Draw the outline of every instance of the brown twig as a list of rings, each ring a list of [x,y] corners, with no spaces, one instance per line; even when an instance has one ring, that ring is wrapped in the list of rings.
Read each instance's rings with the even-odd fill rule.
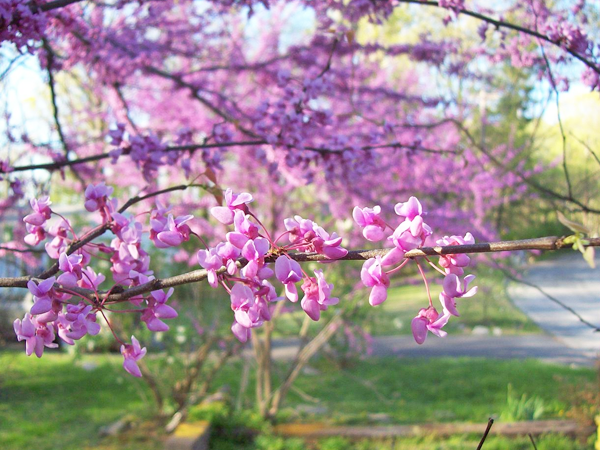
[[[495,421],[491,418],[489,418],[487,426],[485,431],[478,445],[476,450],[481,450],[482,447],[494,422]]]
[[[582,55],[572,50],[561,45],[561,42],[555,41],[540,33],[512,23],[501,20],[497,20],[483,14],[468,10],[458,8],[457,12],[483,21],[491,24],[498,28],[506,28],[538,38],[560,48],[564,51],[568,53],[599,74],[600,74],[600,68],[595,64]],[[440,7],[439,2],[435,1],[415,0],[398,0],[399,3],[407,3],[431,6]]]
[[[528,433],[528,435],[532,444],[534,448],[534,450],[537,450],[537,447],[532,434],[530,433]]]
[[[572,244],[563,242],[563,238],[550,236],[532,239],[505,241],[449,246],[424,247],[406,252],[404,258],[412,258],[453,254],[486,253],[526,250],[555,250],[567,248],[571,248]],[[100,294],[100,299],[110,303],[123,302],[135,296],[144,294],[159,289],[163,289],[196,282],[206,279],[208,274],[206,270],[196,270],[164,279],[154,279],[147,283],[124,290],[120,292],[109,294],[105,292]],[[25,288],[30,279],[45,279],[57,273],[58,267],[49,269],[37,277],[0,278],[0,287],[16,287]],[[376,249],[372,250],[359,250],[349,251],[347,255],[337,261],[359,260],[363,261],[380,256],[384,256],[392,249]],[[289,253],[290,257],[298,262],[321,261],[332,261],[324,255],[314,253]],[[91,241],[89,237],[72,245],[68,252],[69,254]],[[600,247],[600,238],[590,238],[584,247]],[[108,229],[108,225],[103,225],[93,235],[97,237]],[[93,295],[93,291],[78,288],[77,293]],[[265,258],[265,262],[275,262],[276,254]],[[223,267],[216,273],[224,273],[227,269]],[[148,197],[139,197],[136,202]],[[163,190],[153,194],[158,195]],[[243,264],[244,260],[238,263]]]

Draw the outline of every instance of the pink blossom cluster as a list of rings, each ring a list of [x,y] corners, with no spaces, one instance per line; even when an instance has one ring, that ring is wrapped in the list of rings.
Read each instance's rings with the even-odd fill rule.
[[[186,177],[190,176],[192,169],[192,157],[184,157],[183,151],[172,149],[156,135],[151,133],[146,135],[134,135],[127,133],[125,124],[117,123],[115,129],[109,130],[108,137],[113,148],[109,152],[112,164],[116,164],[122,155],[128,155],[131,160],[141,172],[144,180],[149,183],[155,179],[161,166],[174,167],[179,163],[184,172]],[[222,169],[221,162],[224,148],[203,148],[199,151],[201,160],[207,168],[214,170]],[[214,128],[213,133],[210,137],[217,143],[228,142],[233,139],[233,132],[230,127],[218,123]],[[175,131],[174,141],[177,146],[193,146],[193,132],[188,126]]]
[[[60,257],[59,267],[62,272],[58,278],[51,277],[39,282],[32,280],[28,282],[27,287],[33,298],[34,303],[29,313],[27,313],[22,321],[18,319],[14,321],[14,329],[19,341],[26,340],[26,352],[28,356],[35,352],[36,356],[41,357],[43,353],[44,347],[54,348],[58,346],[55,342],[55,332],[66,344],[73,345],[75,340],[79,340],[86,335],[97,335],[100,331],[100,326],[96,321],[97,308],[81,301],[77,304],[68,303],[74,292],[68,288],[79,287],[96,289],[105,280],[102,274],[97,275],[91,267],[82,268],[83,256],[79,254],[67,255],[63,252]]]
[[[552,22],[545,25],[545,33],[549,39],[574,52],[584,55],[590,50],[592,45],[590,41],[588,40],[586,32],[580,28],[568,22]]]
[[[319,320],[321,312],[327,310],[328,306],[337,304],[339,300],[332,296],[333,284],[327,282],[321,270],[315,270],[313,277],[305,273],[297,262],[289,256],[289,252],[298,251],[307,251],[322,254],[331,260],[338,259],[346,255],[348,251],[340,246],[342,239],[334,233],[330,234],[311,220],[305,219],[298,216],[284,220],[290,244],[286,245],[278,245],[279,239],[273,240],[268,232],[249,210],[248,205],[254,198],[248,193],[235,194],[230,188],[225,193],[225,205],[211,208],[212,215],[223,224],[234,225],[234,230],[226,233],[226,240],[211,248],[197,251],[198,263],[207,270],[209,284],[215,288],[221,283],[230,294],[234,320],[231,329],[238,340],[245,343],[250,337],[252,328],[260,327],[264,322],[272,319],[272,304],[285,298],[277,295],[276,290],[269,280],[274,275],[284,286],[285,296],[292,302],[297,302],[299,298],[296,283],[302,282],[301,289],[304,295],[300,303],[302,308],[312,320]],[[266,257],[277,255],[274,270],[265,261]],[[242,269],[238,267],[240,257],[247,262]],[[234,282],[233,286],[229,287],[228,282]]]
[[[47,220],[50,219],[52,213],[50,208],[51,202],[46,195],[38,200],[34,198],[30,200],[31,207],[34,211],[33,213],[26,216],[23,220],[26,224],[26,228],[29,234],[24,239],[27,244],[34,246],[38,244],[46,238],[46,232],[44,226]]]
[[[394,229],[388,225],[381,216],[381,207],[363,208],[355,207],[353,213],[354,220],[363,230],[364,237],[371,241],[379,241],[385,238],[395,246],[383,257],[377,256],[366,261],[361,271],[361,279],[364,285],[371,288],[369,301],[372,306],[381,305],[387,298],[387,290],[390,285],[390,275],[400,270],[410,260],[404,258],[407,252],[424,246],[426,241],[433,233],[431,227],[424,222],[422,205],[416,197],[411,197],[407,202],[395,204],[394,210],[397,215],[405,219]],[[470,262],[470,258],[464,254],[444,254],[439,257],[439,267],[428,261],[435,270],[444,276],[443,289],[439,297],[442,308],[442,314],[434,307],[422,267],[417,264],[426,286],[429,299],[429,307],[421,309],[411,323],[414,339],[419,344],[424,343],[428,331],[442,338],[448,334],[442,330],[452,315],[457,316],[456,298],[467,298],[476,294],[477,287],[468,290],[468,285],[475,278],[472,274],[460,279]],[[464,236],[446,236],[436,242],[439,246],[465,245],[474,243],[474,237],[469,232]]]
[[[116,285],[137,286],[151,281],[154,277],[150,268],[150,256],[142,246],[144,224],[117,211],[117,200],[111,197],[113,188],[101,183],[97,185],[89,185],[85,190],[85,210],[99,214],[101,221],[100,227],[106,227],[116,235],[110,245],[87,243],[73,252],[69,251],[70,243],[86,238],[87,234],[77,238],[70,223],[62,216],[51,226],[46,225],[53,213],[50,208],[51,202],[47,196],[29,201],[33,212],[23,219],[29,232],[23,240],[33,247],[48,238],[53,238],[44,245],[50,258],[57,259],[57,275],[43,280],[30,280],[27,285],[34,303],[29,313],[21,320],[15,320],[14,327],[18,340],[26,340],[26,355],[35,354],[42,357],[44,347],[56,348],[56,335],[69,345],[87,335],[96,335],[101,331],[97,320],[98,313],[105,317],[105,300],[100,300],[99,287],[106,279],[104,274],[96,272],[89,264],[97,251],[110,255],[111,271]],[[192,219],[192,215],[173,217],[169,208],[157,203],[157,207],[149,213],[149,228],[150,240],[159,248],[174,247],[189,239],[191,231],[187,223]],[[138,295],[129,299],[145,324],[150,331],[165,331],[169,329],[164,320],[177,317],[177,312],[167,302],[173,293],[172,287],[166,292],[154,289],[148,296]],[[121,343],[125,370],[136,376],[142,375],[136,363],[145,353],[145,349],[141,349],[137,340],[132,336],[132,344]],[[81,294],[82,290],[93,293],[92,297]]]
[[[32,54],[35,47],[34,43],[42,38],[47,22],[46,14],[35,12],[37,1],[23,0],[0,0],[0,43],[6,41],[14,43],[19,51],[24,47]]]

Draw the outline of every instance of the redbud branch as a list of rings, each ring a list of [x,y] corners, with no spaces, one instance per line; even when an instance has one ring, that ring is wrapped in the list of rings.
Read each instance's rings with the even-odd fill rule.
[[[586,205],[570,195],[566,196],[546,187],[527,177],[517,170],[510,169],[483,146],[479,144],[465,127],[458,121],[454,121],[454,122],[468,139],[471,144],[485,155],[495,165],[514,174],[525,183],[537,190],[549,196],[563,201],[572,203],[580,207],[582,211],[596,214],[600,214],[600,209],[592,208]]]
[[[66,157],[68,158],[69,152],[69,148],[59,118],[59,112],[57,102],[57,97],[55,87],[55,83],[53,71],[54,60],[55,54],[48,42],[44,37],[42,40],[43,46],[47,54],[47,62],[48,84],[50,89],[53,112],[53,116],[56,128]]]
[[[58,161],[51,163],[38,164],[19,166],[11,168],[11,172],[25,171],[42,169],[49,170],[49,171],[80,164],[97,161],[110,158],[112,156],[108,153],[100,153],[102,154],[93,155],[86,157],[72,160]],[[258,145],[265,144],[267,141],[240,141],[238,142],[227,142],[207,144],[198,144],[174,146],[170,146],[165,149],[165,152],[176,151],[188,151],[192,152],[199,149],[203,149],[238,146]],[[125,148],[122,155],[126,155],[130,153],[130,148]]]
[[[481,450],[482,447],[485,441],[494,422],[495,421],[491,418],[489,418],[487,426],[482,438],[479,443],[476,450]]]
[[[44,12],[64,7],[74,3],[77,3],[83,0],[55,0],[41,5],[37,5],[32,2],[29,5],[29,7],[34,13],[39,11]]]
[[[462,245],[426,247],[415,249],[405,253],[405,259],[412,258],[453,254],[488,253],[525,250],[555,250],[573,247],[571,243],[565,243],[563,237],[550,236],[532,239],[492,242]],[[205,280],[209,273],[205,270],[201,269],[162,279],[154,279],[144,284],[126,289],[120,286],[113,287],[113,293],[100,293],[100,299],[104,302],[116,303],[126,301],[130,298],[148,293],[155,290],[163,289]],[[364,261],[379,256],[384,256],[393,249],[351,250],[339,261],[358,260]],[[0,287],[13,287],[26,288],[30,278],[39,281],[58,272],[58,266],[55,271],[45,277],[14,277],[0,278]],[[298,262],[321,261],[332,261],[324,255],[314,253],[290,253],[290,257]],[[600,247],[600,238],[589,238],[583,247]],[[92,298],[95,292],[81,288],[70,288],[75,291]],[[277,255],[265,257],[265,262],[275,262]],[[226,272],[226,267],[221,267],[216,274],[222,274]],[[237,264],[242,265],[246,262],[239,260]]]
[[[103,153],[71,160],[57,161],[49,163],[36,164],[12,167],[10,172],[15,172],[35,170],[46,170],[51,171],[66,167],[107,159],[112,156],[108,153]],[[264,140],[253,140],[251,141],[238,141],[204,144],[192,144],[166,147],[165,152],[180,151],[184,151],[193,152],[200,149],[221,148],[227,147],[263,145],[268,143]],[[369,151],[378,149],[393,148],[399,148],[428,153],[441,154],[450,153],[457,154],[457,150],[443,149],[433,149],[420,146],[408,145],[396,142],[392,142],[376,145],[369,145],[358,148],[363,151]],[[305,146],[304,149],[323,154],[339,154],[353,149],[349,147],[338,150]],[[121,156],[130,154],[130,148],[124,148]]]
[[[81,248],[103,234],[109,229],[112,223],[108,222],[101,225],[92,230],[81,239],[72,243],[66,250],[66,254],[69,255]],[[123,213],[131,206],[143,200],[176,190],[184,190],[188,188],[188,185],[179,185],[152,192],[143,196],[137,196],[130,199],[118,210],[119,213]],[[37,278],[44,279],[51,277],[58,272],[58,262],[40,274]],[[20,277],[18,278],[25,281],[25,286],[30,277]],[[0,287],[3,287],[0,283]]]
[[[591,328],[596,332],[600,332],[600,328],[583,318],[578,312],[555,297],[549,294],[545,291],[539,286],[533,283],[517,278],[501,267],[497,266],[503,273],[507,278],[515,282],[520,283],[533,288],[540,292],[544,296],[551,301],[555,303],[573,315],[581,322]]]
[[[551,82],[551,87],[555,94],[555,101],[557,110],[556,114],[561,136],[563,163],[563,170],[567,187],[568,196],[572,198],[572,186],[568,169],[567,160],[567,149],[566,136],[563,125],[560,106],[559,90],[551,67],[550,62],[547,56],[542,42],[538,40],[542,55],[547,68],[549,77]],[[536,20],[536,29],[537,27],[537,18]]]
[[[494,19],[490,17],[470,10],[457,8],[457,12],[461,14],[467,15],[491,24],[499,28],[508,28],[522,33],[527,34],[547,42],[562,49],[574,57],[599,74],[600,74],[600,67],[599,67],[585,57],[574,51],[562,46],[560,42],[555,41],[544,35],[536,31],[508,22]],[[408,3],[440,7],[439,2],[435,1],[415,0],[398,0],[399,3]]]
[[[13,248],[2,246],[0,246],[0,250],[5,251],[9,251],[19,253],[46,253],[46,251],[41,249],[23,249]]]

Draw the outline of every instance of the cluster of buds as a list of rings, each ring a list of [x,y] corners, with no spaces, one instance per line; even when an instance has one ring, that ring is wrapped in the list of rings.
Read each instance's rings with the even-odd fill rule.
[[[414,197],[410,197],[409,201],[396,204],[394,210],[397,215],[404,219],[395,229],[385,223],[381,215],[381,207],[367,208],[354,208],[353,215],[356,223],[363,228],[363,234],[366,239],[372,241],[379,241],[385,238],[395,246],[384,257],[378,256],[365,262],[361,271],[361,279],[364,285],[372,288],[369,299],[371,305],[376,306],[387,300],[387,290],[390,285],[390,275],[400,270],[410,260],[404,258],[407,252],[424,246],[426,241],[433,233],[431,227],[424,222],[422,204]],[[439,257],[439,267],[429,261],[433,268],[445,277],[442,283],[443,289],[439,297],[442,309],[441,315],[434,306],[428,288],[429,306],[421,309],[411,323],[412,332],[416,343],[421,344],[425,341],[428,331],[443,338],[447,333],[441,329],[447,324],[451,315],[459,316],[455,299],[471,297],[477,292],[477,287],[468,290],[469,284],[476,276],[468,275],[461,280],[464,270],[470,263],[470,258],[463,254],[447,254]],[[442,246],[473,244],[475,238],[468,232],[464,237],[456,236],[446,236],[435,243]],[[417,261],[419,270],[427,288],[427,281],[421,267]]]
[[[231,329],[238,340],[245,343],[250,337],[252,328],[260,327],[265,321],[271,320],[272,316],[273,303],[286,298],[296,303],[299,299],[296,283],[302,282],[301,289],[304,294],[300,303],[302,308],[312,320],[319,320],[321,312],[331,305],[337,304],[339,300],[331,296],[333,284],[327,283],[321,270],[314,270],[314,278],[305,273],[297,262],[291,258],[289,252],[296,251],[310,251],[325,255],[332,260],[341,258],[348,253],[341,245],[342,238],[329,233],[312,221],[296,216],[285,220],[286,233],[279,238],[288,235],[289,245],[278,245],[279,239],[273,240],[268,232],[249,210],[248,205],[254,200],[249,193],[235,194],[228,188],[225,193],[225,205],[212,208],[211,213],[218,220],[227,225],[234,225],[234,230],[226,233],[226,241],[218,243],[215,247],[197,251],[199,264],[208,271],[208,282],[214,288],[220,284],[229,292],[234,319]],[[284,285],[285,297],[278,296],[275,288],[269,280],[274,276]],[[264,261],[269,255],[279,255],[275,262],[275,271]],[[238,268],[238,260],[241,256],[247,262],[243,268]]]
[[[100,294],[99,287],[107,278],[89,266],[94,250],[109,254],[114,284],[132,287],[142,285],[155,279],[150,267],[150,255],[142,248],[142,237],[146,232],[157,248],[175,247],[188,240],[193,233],[190,227],[191,215],[174,217],[169,208],[158,203],[149,213],[149,223],[145,224],[117,210],[117,201],[110,197],[113,189],[102,184],[89,186],[85,192],[85,209],[100,214],[101,226],[116,235],[110,245],[87,243],[71,253],[68,245],[77,239],[69,222],[64,217],[47,232],[45,223],[53,214],[48,197],[30,201],[34,212],[24,218],[30,232],[25,239],[34,246],[50,235],[55,237],[45,245],[49,256],[58,259],[58,276],[27,283],[34,301],[31,311],[13,324],[19,340],[26,340],[26,353],[41,356],[45,347],[56,347],[56,335],[69,345],[85,336],[99,334],[98,313],[106,319],[108,292]],[[238,341],[247,342],[253,329],[272,319],[276,302],[287,300],[299,304],[311,320],[318,321],[322,312],[340,301],[333,294],[333,284],[328,283],[322,270],[314,270],[313,276],[306,273],[294,258],[294,252],[311,252],[324,255],[326,262],[344,258],[349,252],[341,246],[342,238],[335,233],[330,233],[314,222],[297,215],[284,221],[286,231],[275,240],[248,206],[254,199],[249,193],[235,194],[230,188],[224,192],[225,205],[212,208],[211,213],[221,223],[234,226],[222,242],[197,252],[198,263],[206,270],[209,284],[214,288],[221,286],[228,292],[234,317],[231,329]],[[394,210],[402,220],[395,230],[382,219],[380,207],[354,209],[353,216],[368,241],[388,240],[393,246],[386,254],[366,261],[361,271],[361,280],[371,290],[369,301],[374,307],[386,301],[391,275],[407,264],[406,253],[423,246],[433,231],[425,222],[422,205],[414,196],[406,202],[396,204]],[[412,322],[412,332],[418,344],[424,343],[428,330],[441,337],[446,334],[442,329],[452,315],[459,316],[455,299],[473,296],[477,289],[467,287],[475,276],[463,274],[471,259],[463,254],[447,254],[440,257],[439,267],[428,261],[444,278],[439,299],[443,310],[440,315],[429,297],[429,307],[421,309]],[[172,288],[167,291],[155,290],[128,299],[137,309],[126,311],[137,313],[150,331],[159,332],[170,329],[164,320],[177,317],[177,312],[167,302],[174,292]],[[115,335],[121,344],[125,370],[135,376],[142,376],[137,362],[147,352],[132,335],[131,345],[123,342]],[[472,244],[475,239],[468,233],[464,236],[446,236],[436,242],[445,246]],[[283,285],[281,296],[271,282],[274,277]],[[417,264],[427,286],[422,267]]]
[[[69,244],[77,239],[68,220],[61,216],[54,225],[48,227],[47,222],[52,217],[51,202],[47,196],[29,201],[33,211],[23,219],[29,232],[24,241],[31,245],[36,245],[51,236],[53,238],[45,244],[47,254],[53,259],[58,259],[58,275],[42,280],[30,280],[27,285],[34,302],[29,313],[21,320],[14,321],[14,329],[19,341],[26,340],[26,354],[41,357],[45,347],[54,348],[58,346],[55,341],[56,336],[69,345],[87,335],[96,335],[102,330],[97,320],[98,313],[105,318],[105,300],[100,300],[99,287],[107,279],[102,273],[98,273],[89,265],[94,249],[110,255],[111,270],[115,284],[135,286],[149,282],[154,278],[150,266],[150,256],[141,246],[144,225],[135,218],[129,218],[118,212],[116,199],[110,198],[114,188],[101,184],[87,186],[84,206],[87,211],[100,213],[101,225],[111,230],[115,236],[110,245],[88,243],[74,252],[69,252]],[[159,204],[150,214],[150,238],[158,248],[176,246],[189,239],[191,231],[187,223],[193,216],[173,218],[168,209]],[[163,320],[177,317],[177,312],[166,303],[173,292],[172,288],[166,293],[161,290],[152,291],[147,297],[141,295],[131,298],[130,302],[138,308],[132,311],[139,313],[149,331],[165,331],[170,328]],[[135,376],[142,376],[136,362],[146,353],[132,335],[132,344],[121,343],[125,370]],[[82,294],[92,292],[92,296]]]

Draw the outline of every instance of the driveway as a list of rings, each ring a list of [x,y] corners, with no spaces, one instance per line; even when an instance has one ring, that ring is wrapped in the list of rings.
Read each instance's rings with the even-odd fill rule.
[[[525,281],[537,285],[546,292],[574,310],[586,320],[600,328],[600,259],[596,260],[597,267],[593,270],[587,265],[579,253],[565,250],[556,258],[536,263],[528,268],[523,277]],[[545,331],[559,342],[589,358],[596,358],[600,353],[600,334],[581,322],[577,317],[549,299],[536,288],[512,281],[507,292],[516,305]]]

